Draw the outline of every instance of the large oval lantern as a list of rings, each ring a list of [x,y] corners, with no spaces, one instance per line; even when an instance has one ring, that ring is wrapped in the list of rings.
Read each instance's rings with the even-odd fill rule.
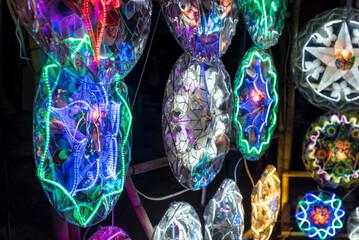
[[[350,240],[358,240],[359,238],[359,207],[356,207],[352,212],[349,217],[347,223],[347,228],[348,236]]]
[[[215,60],[221,57],[226,51],[231,42],[231,40],[235,33],[238,20],[238,16],[237,1],[229,0],[161,0],[163,10],[165,18],[172,33],[182,48],[195,58],[206,61]]]
[[[244,230],[244,211],[242,202],[243,198],[236,184],[233,180],[229,179],[225,179],[220,186],[213,198],[209,202],[205,209],[204,213],[205,229],[204,228],[205,235],[205,239],[230,239],[241,240]]]
[[[307,100],[318,107],[338,113],[359,111],[359,10],[347,7],[333,9],[320,14],[306,24],[298,36],[295,45],[292,55],[292,67],[294,74],[294,79],[300,91]]]
[[[359,116],[356,114],[341,114],[327,113],[312,123],[306,134],[303,146],[303,160],[306,167],[312,174],[313,178],[322,184],[327,186],[336,187],[340,186],[345,187],[350,187],[359,184],[359,168],[358,164],[359,158]]]
[[[72,223],[84,227],[95,224],[100,221],[104,220],[107,215],[113,208],[123,189],[127,169],[130,159],[130,146],[129,139],[132,117],[127,101],[127,88],[122,81],[112,85],[93,85],[81,82],[49,61],[44,68],[34,105],[34,150],[37,169],[37,175],[40,180],[46,194],[54,208],[63,218]]]
[[[278,97],[277,74],[272,62],[270,55],[264,51],[254,46],[245,55],[237,72],[234,84],[233,111],[232,117],[236,131],[236,135],[237,143],[243,155],[249,160],[258,160],[269,146],[273,132],[276,126],[278,106]]]
[[[97,83],[108,84],[119,78],[114,75],[124,78],[137,62],[143,51],[149,34],[152,10],[152,0],[130,0],[126,1],[114,0],[105,1],[99,0],[72,0],[68,1],[58,0],[51,1],[41,0],[34,1],[30,0],[12,0],[15,9],[23,23],[35,40],[51,59],[69,72],[75,70],[75,74],[79,75],[82,81],[90,83]]]
[[[173,202],[162,218],[159,223],[154,229],[153,233],[152,240],[189,240],[187,239],[196,240],[203,240],[202,231],[202,226],[198,215],[193,207],[189,204],[185,202]]]
[[[333,193],[327,191],[321,190],[323,191],[314,191],[306,194],[303,199],[299,201],[295,217],[296,217],[298,225],[301,231],[305,233],[309,238],[318,239],[329,239],[334,237],[342,228],[345,215],[345,211],[343,207],[342,201]]]
[[[286,8],[287,0],[242,0],[241,8],[245,24],[252,39],[255,44],[262,49],[266,49],[277,44],[279,38],[282,33],[286,16]]]
[[[268,240],[272,233],[279,213],[280,207],[280,203],[281,189],[280,180],[276,169],[273,165],[268,165],[255,186],[252,191],[251,196],[252,215],[251,216],[251,225],[252,235],[254,240]]]
[[[229,139],[228,135],[230,131],[231,101],[232,93],[229,76],[220,60],[214,63],[210,64],[201,63],[193,59],[185,53],[178,59],[171,72],[166,87],[163,105],[162,126],[164,145],[165,149],[172,172],[179,182],[185,187],[193,190],[197,190],[206,186],[212,181],[221,168],[223,163],[224,158],[229,149]]]

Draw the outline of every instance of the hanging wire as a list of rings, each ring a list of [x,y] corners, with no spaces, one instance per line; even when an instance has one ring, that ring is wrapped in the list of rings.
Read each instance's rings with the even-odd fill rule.
[[[83,240],[86,240],[86,237],[88,232],[92,226],[89,226],[85,232],[84,235]]]
[[[342,196],[342,201],[344,201],[355,189],[359,186],[357,185],[352,189],[345,195],[344,196],[343,198]]]
[[[239,164],[243,159],[243,155],[238,161],[235,167],[234,172],[234,180],[237,184],[237,168]]]
[[[253,188],[255,187],[254,181],[250,172],[248,168],[247,161],[246,157],[245,159],[244,157],[244,163],[247,174],[251,181]]]
[[[112,214],[112,228],[114,225],[114,209],[113,207]]]
[[[181,191],[176,193],[171,194],[166,196],[155,198],[156,197],[151,197],[147,196],[141,192],[137,190],[136,190],[138,194],[145,198],[149,200],[156,201],[160,201],[169,199],[182,194],[188,191],[189,191],[189,189],[185,189]]]
[[[162,8],[160,8],[156,21],[155,25],[151,38],[149,45],[149,47],[146,56],[145,61],[141,74],[139,82],[137,86],[135,94],[132,102],[131,109],[132,111],[136,100],[139,88],[143,77],[144,71],[145,71],[148,60],[149,54],[151,50],[152,44],[155,34],[159,20],[160,17],[162,12]]]

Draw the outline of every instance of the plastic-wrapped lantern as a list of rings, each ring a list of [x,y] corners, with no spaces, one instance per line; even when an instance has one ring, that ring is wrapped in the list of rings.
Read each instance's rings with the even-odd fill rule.
[[[280,207],[280,201],[281,191],[280,180],[276,169],[273,165],[268,165],[263,173],[261,177],[253,189],[251,194],[251,198],[252,214],[251,219],[252,227],[251,225],[253,240],[268,240],[272,233],[277,219]]]
[[[260,1],[256,0],[242,0],[241,8],[242,10],[243,18],[252,39],[255,44],[262,49],[266,49],[277,44],[279,38],[282,33],[286,16],[286,8],[287,0],[264,0]]]
[[[237,143],[243,155],[249,160],[258,160],[269,146],[272,135],[276,126],[278,106],[277,79],[277,74],[272,62],[270,55],[257,47],[253,46],[245,55],[235,77],[234,87],[233,108],[232,116],[236,130],[236,137]]]
[[[107,227],[102,227],[97,231],[92,236],[89,240],[131,240],[131,239],[127,233],[120,228],[115,226],[105,226]]]
[[[303,146],[303,160],[306,167],[312,174],[313,178],[322,184],[333,187],[343,186],[344,187],[350,187],[359,184],[359,168],[358,164],[359,158],[359,116],[356,114],[343,114],[339,115],[334,113],[327,113],[312,123],[306,134]]]
[[[105,1],[95,0],[71,0],[67,1],[61,0],[54,0],[50,1],[40,0],[35,1],[29,0],[12,0],[15,9],[26,28],[40,46],[52,60],[69,72],[75,70],[76,74],[80,76],[82,82],[108,84],[120,78],[124,78],[137,62],[143,51],[149,34],[152,10],[152,0],[130,0],[126,1],[114,0]]]
[[[347,226],[347,230],[349,239],[352,240],[359,240],[359,207],[357,207],[350,215],[348,219]]]
[[[224,158],[229,149],[229,140],[228,133],[230,132],[231,102],[232,93],[229,76],[220,60],[211,64],[207,64],[198,62],[185,53],[178,59],[171,72],[166,86],[163,104],[162,123],[164,146],[172,172],[177,179],[183,186],[192,190],[197,190],[206,186],[212,181],[221,168],[223,163]]]
[[[242,196],[236,184],[233,180],[229,179],[225,179],[219,188],[214,196],[209,202],[205,209],[204,213],[205,229],[205,239],[209,239],[224,240],[226,239],[241,240],[244,230],[244,211],[242,201]]]
[[[202,240],[202,226],[198,216],[194,208],[189,204],[185,202],[173,202],[162,218],[159,223],[154,229],[153,233],[152,240],[190,240]]]
[[[238,20],[238,16],[237,1],[229,0],[160,0],[165,18],[172,33],[182,48],[192,56],[200,60],[210,61],[220,58],[226,51],[231,42],[232,37],[235,35],[236,27]]]
[[[326,239],[334,237],[340,230],[343,226],[344,216],[345,218],[345,212],[343,207],[342,202],[335,194],[327,191],[316,191],[307,193],[301,201],[299,201],[297,208],[296,217],[299,228],[310,238],[317,239]]]
[[[37,170],[37,175],[51,204],[62,217],[72,223],[84,227],[95,224],[104,219],[114,206],[123,189],[127,169],[130,159],[130,145],[129,138],[132,119],[130,110],[127,101],[127,86],[121,81],[111,85],[93,85],[81,82],[49,61],[43,71],[34,105],[34,152]]]
[[[318,107],[338,113],[359,111],[359,107],[359,48],[359,10],[345,7],[347,8],[338,8],[327,11],[317,16],[304,26],[299,35],[298,35],[292,55],[293,63],[292,68],[295,78],[294,78],[299,90],[307,100]]]

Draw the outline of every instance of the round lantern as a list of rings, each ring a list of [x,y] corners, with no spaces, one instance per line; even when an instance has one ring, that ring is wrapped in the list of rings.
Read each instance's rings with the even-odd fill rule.
[[[202,240],[202,226],[199,218],[194,208],[189,204],[185,202],[173,202],[162,218],[159,223],[154,229],[153,233],[152,240],[190,240]]]
[[[226,51],[231,42],[231,40],[235,33],[238,20],[238,16],[237,1],[227,0],[160,0],[165,18],[172,33],[182,48],[195,58],[206,61],[216,60],[222,56]]]
[[[244,211],[242,201],[243,198],[236,184],[233,180],[229,179],[225,179],[219,188],[214,196],[209,202],[205,209],[204,213],[205,229],[205,239],[226,239],[241,240],[244,230]]]
[[[54,62],[69,72],[73,71],[81,77],[82,82],[108,84],[120,78],[124,78],[137,62],[143,51],[149,34],[152,10],[152,0],[131,0],[125,1],[115,0],[103,1],[75,0],[67,1],[57,0],[51,1],[39,0],[35,1],[29,0],[11,0],[16,12],[29,32],[40,46]]]
[[[266,49],[277,44],[279,38],[282,33],[286,16],[286,8],[287,0],[264,0],[260,1],[256,0],[242,0],[241,8],[245,24],[252,39],[255,44],[262,49]]]
[[[348,219],[347,226],[347,230],[349,239],[352,240],[359,240],[359,207],[357,207],[350,215]]]
[[[359,43],[359,10],[346,7],[333,9],[325,12],[312,19],[301,31],[297,38],[292,56],[293,69],[295,80],[299,90],[308,101],[323,109],[341,113],[355,111],[359,110]]]
[[[280,207],[281,186],[277,171],[275,167],[271,165],[268,165],[263,173],[261,177],[253,189],[251,195],[251,202],[252,210],[251,223],[252,235],[254,240],[268,240],[272,233],[277,219]]]
[[[299,201],[296,214],[297,223],[301,231],[305,233],[309,238],[318,239],[326,239],[334,237],[340,230],[343,226],[343,224],[345,213],[342,202],[336,195],[336,194],[325,191],[316,191],[309,193],[307,193],[301,201]]]
[[[348,187],[359,184],[359,168],[358,164],[359,158],[359,116],[356,114],[343,114],[327,113],[315,121],[308,130],[303,145],[303,160],[307,169],[311,172],[313,177],[320,183],[328,186],[337,187],[339,186]]]
[[[127,87],[121,80],[112,85],[94,85],[83,83],[76,78],[61,69],[54,63],[48,62],[43,71],[34,105],[34,153],[37,170],[37,175],[51,204],[62,217],[72,223],[84,227],[95,224],[105,219],[116,203],[123,189],[127,169],[130,159],[130,144],[129,140],[132,117],[127,101]]]
[[[210,64],[201,63],[184,53],[177,61],[171,72],[166,86],[163,104],[162,123],[164,146],[172,172],[177,179],[183,186],[192,190],[197,190],[206,186],[212,181],[221,168],[223,163],[224,158],[229,149],[229,139],[228,135],[230,131],[231,101],[232,94],[229,76],[220,60]]]
[[[102,227],[97,231],[94,234],[89,240],[131,240],[131,239],[127,233],[120,228],[119,227],[111,226],[105,226],[107,227]]]
[[[236,136],[237,144],[243,155],[249,160],[258,160],[269,146],[277,122],[278,100],[277,72],[273,65],[270,55],[266,52],[254,46],[245,55],[235,77],[234,86],[233,109],[233,113],[232,117],[236,131]]]

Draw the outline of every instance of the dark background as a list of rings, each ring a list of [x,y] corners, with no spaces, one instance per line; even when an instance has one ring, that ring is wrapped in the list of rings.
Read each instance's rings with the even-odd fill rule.
[[[50,216],[50,205],[35,174],[35,166],[32,154],[32,103],[36,87],[36,76],[38,77],[43,63],[41,50],[36,46],[29,44],[27,32],[23,29],[25,56],[30,57],[31,52],[39,57],[34,57],[35,68],[31,61],[19,59],[19,43],[15,35],[15,25],[9,14],[5,1],[1,1],[0,18],[0,149],[1,156],[0,205],[0,239],[7,239],[7,227],[10,222],[12,239],[53,239],[53,234]],[[161,135],[161,112],[164,89],[169,73],[175,62],[183,52],[169,31],[163,16],[160,17],[133,112],[133,133],[132,164],[155,159],[165,156]],[[300,171],[305,170],[301,158],[301,146],[304,135],[311,122],[324,112],[309,104],[297,91],[291,169]],[[159,197],[183,190],[168,167],[132,177],[136,187],[142,192],[153,197]],[[135,240],[141,240],[146,238],[126,192],[124,191],[115,208],[115,225],[122,228]],[[240,18],[236,34],[227,52],[222,58],[225,66],[233,81],[239,63],[246,50],[251,47],[252,43]],[[143,204],[154,226],[158,223],[172,201],[187,201],[195,207],[201,219],[204,209],[200,204],[201,191],[185,193],[172,199],[161,201],[151,201],[141,198]],[[323,11],[336,7],[345,6],[346,0],[302,0],[300,12],[300,28],[312,18]],[[289,200],[292,205],[292,223],[293,231],[299,231],[294,218],[295,208],[299,199],[307,192],[317,189],[317,183],[311,179],[293,179],[290,183],[290,193]],[[224,167],[207,190],[207,202],[213,195],[225,177],[233,177],[234,165],[241,155],[236,151],[231,151],[225,160]],[[249,166],[256,183],[267,163],[276,165],[277,139],[273,139],[270,148],[259,162],[250,162]],[[238,184],[244,199],[246,215],[245,223],[247,231],[250,227],[250,195],[252,188],[244,169],[238,167]],[[144,64],[146,55],[149,50],[148,44],[138,64],[126,78],[129,88],[131,104]],[[285,67],[277,65],[285,54],[280,54],[279,48],[291,42],[289,35],[290,22],[288,20],[279,43],[272,49],[277,67],[281,69]],[[348,215],[357,206],[358,197],[356,190],[344,203]],[[152,36],[155,21],[159,13],[159,3],[154,1],[151,31]],[[111,215],[107,220],[101,223],[102,227],[111,224]],[[87,237],[91,236],[99,224],[89,229]],[[279,71],[280,84],[284,83],[283,71]],[[359,1],[347,1],[355,7],[359,7]],[[338,196],[342,196],[347,192],[337,189]],[[270,239],[278,239],[275,231]],[[347,232],[344,226],[342,233]],[[291,12],[291,4],[287,9]]]

